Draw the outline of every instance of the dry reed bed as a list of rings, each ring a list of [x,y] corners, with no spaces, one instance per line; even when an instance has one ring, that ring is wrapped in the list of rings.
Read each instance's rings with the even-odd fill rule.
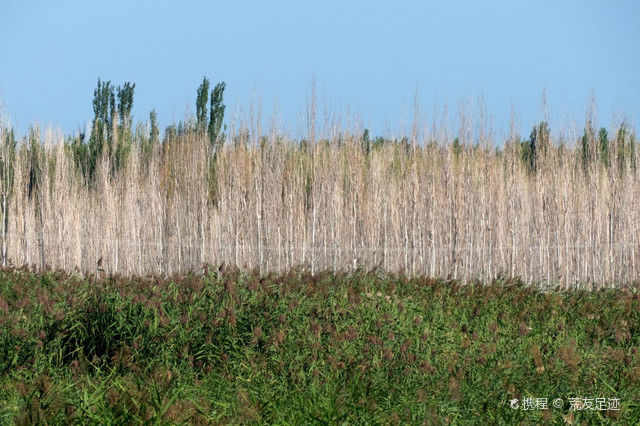
[[[627,160],[624,167],[616,163],[617,153],[612,151],[613,164],[608,168],[595,161],[585,173],[578,148],[551,146],[539,160],[539,170],[532,174],[524,167],[517,144],[507,142],[502,149],[464,146],[458,157],[450,145],[388,143],[364,153],[359,138],[348,137],[312,143],[304,148],[290,141],[268,140],[264,143],[227,143],[217,155],[214,197],[210,195],[210,156],[205,138],[187,134],[156,148],[146,166],[135,148],[122,171],[112,178],[106,158],[100,163],[94,187],[88,188],[76,170],[69,148],[62,143],[43,145],[40,160],[34,160],[27,147],[17,148],[13,182],[2,182],[7,198],[7,219],[2,235],[4,264],[96,271],[98,258],[106,272],[127,274],[198,272],[204,263],[233,265],[243,269],[259,268],[261,272],[280,271],[304,264],[312,270],[348,270],[360,266],[432,276],[491,279],[500,276],[521,276],[526,282],[543,281],[569,287],[575,284],[605,286],[639,281],[640,190],[638,173]],[[28,191],[33,161],[40,162],[36,190]]]

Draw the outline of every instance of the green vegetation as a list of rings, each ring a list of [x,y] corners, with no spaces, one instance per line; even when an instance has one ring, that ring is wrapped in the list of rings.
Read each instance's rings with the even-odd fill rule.
[[[636,169],[635,146],[635,136],[629,132],[629,127],[627,123],[623,122],[616,132],[616,141],[618,156],[618,162],[620,169],[620,173],[624,175],[624,170],[626,166],[626,162],[629,161],[632,169],[635,173]]]
[[[85,141],[84,134],[67,138],[67,144],[70,148],[77,168],[88,183],[93,181],[101,157],[105,155],[110,165],[110,174],[114,175],[125,167],[131,151],[134,147],[138,148],[143,161],[147,165],[154,147],[160,143],[160,138],[157,120],[157,113],[153,109],[149,115],[149,132],[133,131],[132,111],[134,96],[135,83],[125,82],[123,86],[113,86],[110,81],[104,82],[99,79],[92,100],[94,115],[89,140]],[[197,91],[196,102],[196,125],[181,123],[168,126],[163,143],[190,132],[200,133],[207,132],[213,148],[219,148],[225,136],[221,131],[223,124],[225,108],[223,101],[225,82],[219,82],[211,92],[211,103],[209,117],[206,110],[208,99],[209,80],[205,77]],[[34,139],[30,133],[29,142],[35,140],[36,144],[40,144],[39,136]]]
[[[550,130],[547,122],[543,121],[533,128],[528,140],[521,143],[521,154],[522,160],[528,171],[531,173],[535,172],[538,168],[540,164],[540,157],[546,155],[550,144]]]
[[[498,280],[490,284],[462,286],[450,281],[357,272],[353,275],[321,273],[314,276],[301,271],[265,276],[224,268],[206,270],[204,276],[161,278],[82,277],[60,272],[31,273],[23,270],[0,270],[0,423],[74,422],[98,424],[129,423],[303,423],[326,422],[495,424],[529,422],[630,422],[640,419],[640,313],[640,296],[634,291],[542,292],[510,280]],[[620,398],[620,411],[569,410],[568,397]],[[549,398],[548,410],[528,411],[510,409],[509,399],[530,397]],[[563,398],[564,408],[551,407],[553,398]]]
[[[209,117],[206,109],[209,96],[209,81],[205,76],[197,91],[196,104],[196,131],[202,134],[205,130],[208,134],[211,145],[213,149],[217,150],[224,140],[224,134],[220,134],[224,118],[225,106],[223,103],[223,96],[226,85],[224,82],[219,82],[211,92],[211,97]]]
[[[363,152],[365,155],[369,155],[371,148],[370,134],[368,129],[364,129],[364,131],[362,137],[362,148]]]
[[[210,142],[214,149],[218,150],[222,144],[225,138],[224,133],[221,133],[225,110],[225,106],[223,103],[223,95],[226,84],[223,82],[219,82],[211,93],[210,116],[208,127],[208,131]]]
[[[209,86],[209,81],[205,76],[202,82],[197,91],[196,102],[196,110],[197,130],[200,132],[207,128],[207,124],[208,120],[207,118],[206,109],[209,93],[208,94]]]

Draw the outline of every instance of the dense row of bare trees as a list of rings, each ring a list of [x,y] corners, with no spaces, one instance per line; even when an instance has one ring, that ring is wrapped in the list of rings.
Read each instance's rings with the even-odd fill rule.
[[[98,258],[107,272],[134,274],[199,271],[204,262],[273,271],[304,265],[314,271],[326,269],[345,270],[360,267],[466,279],[511,276],[569,286],[580,285],[612,286],[640,279],[640,190],[635,151],[619,153],[616,148],[634,143],[632,133],[622,127],[616,131],[607,155],[608,161],[585,163],[581,143],[567,145],[551,140],[537,154],[534,171],[523,158],[521,141],[507,139],[498,149],[483,141],[385,141],[363,147],[361,135],[338,134],[330,138],[297,142],[277,136],[257,137],[238,131],[212,157],[207,134],[186,133],[154,146],[150,154],[133,149],[122,168],[114,174],[106,156],[98,161],[93,182],[87,183],[73,159],[73,152],[62,136],[49,132],[42,143],[36,133],[31,144],[12,142],[5,129],[1,141],[2,264],[95,271]]]

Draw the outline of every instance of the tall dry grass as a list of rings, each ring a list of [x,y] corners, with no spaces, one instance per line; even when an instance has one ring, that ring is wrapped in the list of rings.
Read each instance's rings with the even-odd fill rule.
[[[499,150],[482,141],[478,147],[464,142],[458,155],[450,144],[428,141],[412,144],[386,143],[366,153],[359,137],[340,135],[327,140],[310,140],[306,146],[274,136],[252,143],[246,137],[228,141],[217,155],[215,179],[212,191],[208,140],[194,134],[182,136],[156,147],[147,164],[135,148],[122,171],[112,177],[106,157],[99,164],[94,185],[86,186],[62,137],[49,134],[36,152],[26,145],[16,148],[13,181],[3,176],[2,191],[4,201],[2,239],[4,264],[96,271],[99,258],[104,271],[125,274],[198,272],[204,263],[233,265],[269,272],[305,265],[313,271],[377,267],[383,270],[467,279],[518,276],[529,282],[542,281],[564,285],[611,286],[640,279],[640,177],[628,158],[621,165],[613,143],[610,168],[595,161],[584,170],[579,146],[561,146],[554,140],[539,160],[537,173],[530,173],[522,162],[518,143],[506,140]],[[6,143],[0,150],[4,162],[11,156]]]

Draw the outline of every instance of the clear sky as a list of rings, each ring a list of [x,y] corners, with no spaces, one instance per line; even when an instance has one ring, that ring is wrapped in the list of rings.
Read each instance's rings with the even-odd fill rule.
[[[373,134],[398,132],[411,126],[415,93],[426,121],[433,120],[433,110],[448,105],[449,115],[456,116],[461,100],[475,102],[481,95],[498,134],[508,127],[512,109],[527,136],[533,123],[543,118],[541,95],[545,89],[552,129],[573,118],[582,126],[588,101],[594,95],[600,125],[609,126],[615,114],[623,114],[636,125],[640,117],[640,0],[522,1],[302,1],[38,1],[0,0],[0,98],[4,112],[22,133],[33,122],[71,132],[84,127],[92,115],[91,99],[98,77],[119,84],[129,80],[136,83],[133,113],[135,120],[146,120],[151,109],[155,108],[163,127],[195,110],[195,91],[205,74],[214,82],[226,81],[225,101],[228,114],[260,104],[267,123],[275,105],[283,128],[296,137],[303,128],[304,111],[313,78],[316,84],[321,116],[324,108],[345,115],[356,113]]]

